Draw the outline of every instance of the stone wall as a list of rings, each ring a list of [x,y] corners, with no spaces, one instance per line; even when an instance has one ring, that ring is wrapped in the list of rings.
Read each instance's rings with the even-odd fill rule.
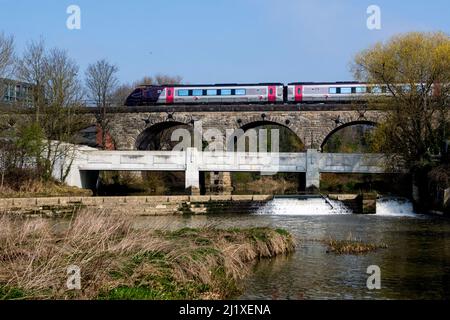
[[[143,136],[153,134],[162,128],[183,124],[190,126],[196,121],[201,121],[203,129],[218,128],[223,132],[227,129],[247,129],[263,124],[277,124],[291,129],[305,145],[309,149],[313,148],[319,149],[330,133],[341,127],[354,123],[365,123],[369,124],[378,123],[382,115],[380,111],[367,111],[363,113],[356,111],[328,110],[330,111],[300,111],[242,112],[179,112],[169,113],[165,112],[119,113],[113,113],[109,114],[110,119],[111,134],[118,150],[132,150],[137,149],[140,140]]]
[[[156,216],[163,215],[200,214],[215,213],[216,211],[234,213],[246,213],[259,207],[266,202],[272,199],[272,196],[266,195],[210,195],[206,196],[138,196],[116,197],[66,197],[44,198],[22,198],[0,199],[0,212],[4,212],[24,214],[40,214],[52,216],[55,215],[72,213],[82,208],[89,208],[97,210],[103,210],[109,214],[124,214],[145,216],[146,215]]]

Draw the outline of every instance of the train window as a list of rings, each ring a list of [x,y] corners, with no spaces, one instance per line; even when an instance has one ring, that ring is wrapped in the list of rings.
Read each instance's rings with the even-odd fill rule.
[[[202,96],[203,94],[203,90],[201,89],[195,89],[192,91],[192,95],[195,96]]]
[[[236,89],[235,91],[235,95],[246,95],[246,89]]]
[[[178,90],[177,93],[178,96],[188,96],[189,94],[189,90],[184,90],[185,89],[181,90]]]
[[[386,93],[387,91],[387,87],[386,86],[382,86],[382,93]]]
[[[373,86],[375,87],[372,87],[371,92],[377,94],[382,92],[381,87],[377,86]]]
[[[170,96],[172,95],[172,90],[168,89],[167,91],[167,95]]]
[[[217,90],[213,89],[209,89],[211,90],[207,90],[207,95],[209,96],[213,96],[217,95]]]
[[[337,88],[333,87],[332,87],[330,88],[329,89],[329,94],[336,94],[337,92]]]
[[[365,93],[367,92],[367,88],[365,87],[356,87],[356,93]]]
[[[402,91],[405,92],[410,92],[411,90],[411,86],[409,85],[406,85],[402,86]]]
[[[341,94],[351,94],[351,90],[352,91],[350,87],[342,87],[341,90]]]
[[[221,93],[222,96],[227,95],[231,95],[231,89],[223,89],[222,88]]]
[[[302,94],[302,90],[299,86],[299,88],[297,88],[297,94],[300,95]]]
[[[274,94],[273,89],[274,88],[270,88],[269,90],[269,94],[272,95]]]

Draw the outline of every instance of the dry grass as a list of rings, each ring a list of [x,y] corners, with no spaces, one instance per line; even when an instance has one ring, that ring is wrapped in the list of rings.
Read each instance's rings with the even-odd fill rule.
[[[32,197],[45,197],[68,196],[92,196],[92,191],[68,186],[67,185],[52,181],[46,182],[35,179],[29,179],[20,182],[20,187],[16,188],[12,188],[11,186],[5,185],[0,189],[0,197],[7,198]]]
[[[381,248],[387,248],[387,245],[383,243],[381,244],[370,243],[366,243],[359,239],[353,238],[350,233],[346,240],[342,240],[330,239],[326,241],[328,247],[328,251],[338,254],[363,254],[374,251]]]
[[[55,226],[55,220],[40,218],[26,219],[8,214],[0,215],[0,298],[39,299],[134,299],[194,299],[201,298],[210,299],[225,298],[239,291],[238,281],[248,274],[250,266],[249,262],[259,258],[270,257],[292,251],[295,245],[291,236],[284,231],[261,228],[241,230],[219,230],[210,228],[194,229],[183,229],[173,232],[165,231],[135,230],[129,217],[89,211],[82,211],[69,221],[67,227]],[[68,290],[66,286],[68,265],[77,265],[81,270],[81,290]]]

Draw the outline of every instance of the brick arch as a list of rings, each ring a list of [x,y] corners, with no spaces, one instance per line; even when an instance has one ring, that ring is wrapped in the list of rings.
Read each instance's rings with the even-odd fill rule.
[[[365,125],[374,126],[374,127],[378,125],[378,123],[375,119],[371,120],[367,119],[359,119],[355,120],[351,119],[347,119],[347,121],[342,121],[344,120],[340,119],[340,124],[330,130],[327,130],[328,133],[321,136],[319,141],[321,141],[320,148],[321,151],[323,151],[323,148],[332,135],[344,128],[355,125]]]

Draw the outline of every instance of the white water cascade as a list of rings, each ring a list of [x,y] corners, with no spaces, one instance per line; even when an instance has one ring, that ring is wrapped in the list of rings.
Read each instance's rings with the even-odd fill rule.
[[[414,212],[412,202],[406,199],[398,198],[392,198],[386,197],[388,198],[382,198],[377,201],[377,215],[386,216],[405,216],[416,217],[419,215]]]
[[[274,198],[274,199],[258,210],[256,214],[267,215],[321,215],[344,214],[351,214],[352,212],[341,202],[323,198]]]
[[[333,215],[352,214],[351,210],[345,206],[342,202],[320,197],[306,198],[275,198],[257,210],[256,214],[263,215],[288,215],[292,216],[311,215]],[[401,216],[417,217],[418,215],[414,212],[412,204],[409,200],[397,198],[382,198],[377,200],[377,216],[394,216],[403,217]]]

